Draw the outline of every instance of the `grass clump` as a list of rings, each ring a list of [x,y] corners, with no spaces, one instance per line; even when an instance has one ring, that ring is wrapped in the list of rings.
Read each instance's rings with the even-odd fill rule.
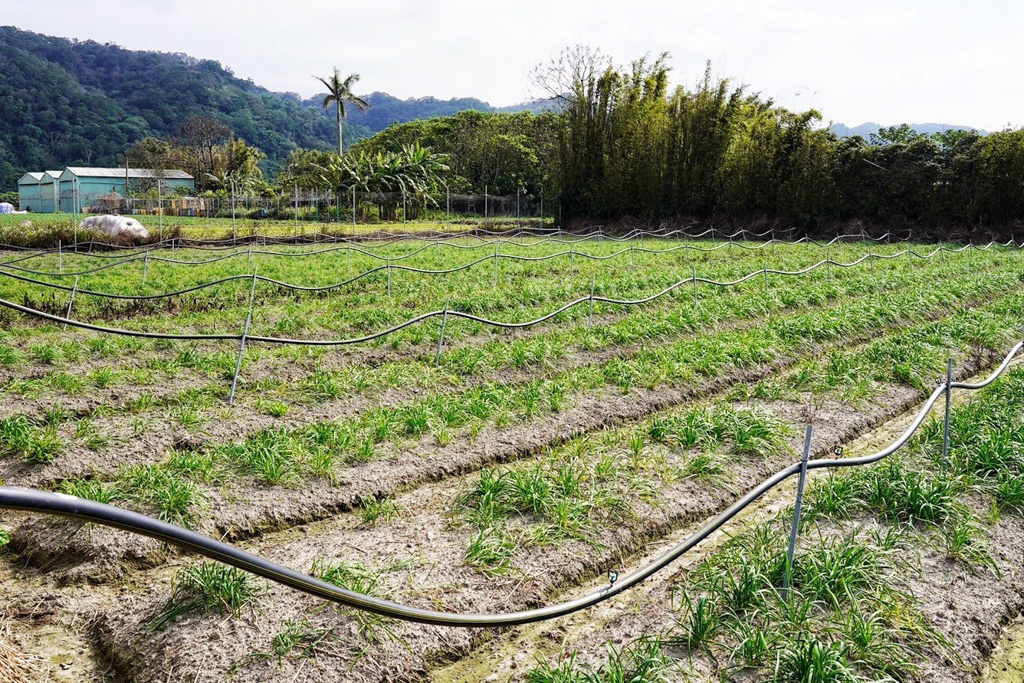
[[[64,449],[64,444],[56,430],[59,421],[41,423],[31,419],[24,415],[16,415],[0,420],[0,456],[20,457],[30,464],[45,464],[54,460]]]
[[[610,647],[605,662],[595,669],[579,663],[575,652],[555,662],[542,658],[534,669],[529,672],[525,680],[529,683],[657,683],[667,680],[666,675],[674,666],[672,661],[664,652],[658,638],[640,637],[622,648]]]
[[[393,591],[383,582],[383,573],[366,567],[357,562],[340,561],[332,563],[319,558],[313,564],[310,573],[326,582],[347,590],[365,595],[387,598],[392,597]],[[392,628],[393,620],[376,614],[356,609],[346,609],[357,625],[358,632],[370,642],[379,643],[386,639],[402,641]]]
[[[167,604],[150,622],[151,630],[157,630],[165,627],[185,614],[197,611],[206,613],[214,611],[237,618],[243,608],[256,604],[262,590],[248,573],[236,568],[212,562],[205,562],[178,571],[175,576],[173,594]]]

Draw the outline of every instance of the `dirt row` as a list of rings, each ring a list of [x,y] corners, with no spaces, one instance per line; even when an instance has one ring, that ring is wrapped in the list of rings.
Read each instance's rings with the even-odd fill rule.
[[[598,531],[598,549],[578,542],[520,552],[515,563],[525,574],[493,581],[460,564],[467,539],[467,530],[452,527],[444,511],[450,508],[452,492],[467,483],[448,480],[400,495],[399,504],[408,511],[398,521],[367,529],[351,514],[277,534],[266,535],[243,546],[305,571],[317,556],[359,562],[383,571],[402,597],[422,605],[460,610],[505,610],[535,605],[608,568],[628,567],[628,557],[676,528],[704,519],[732,500],[734,492],[690,480],[667,486],[659,503],[640,507],[632,523]],[[238,680],[289,680],[296,675],[315,675],[326,680],[421,680],[435,663],[465,655],[481,642],[482,635],[449,629],[395,626],[405,645],[390,638],[379,644],[364,643],[357,658],[347,646],[315,660],[252,660],[245,657],[268,649],[268,641],[287,617],[337,625],[346,640],[360,637],[349,615],[322,610],[318,601],[273,587],[258,611],[235,622],[209,617],[187,617],[165,631],[150,636],[143,624],[168,596],[174,563],[130,577],[119,587],[102,588],[92,635],[122,674],[138,680],[158,680],[169,671],[199,675],[199,680],[221,680],[229,669]],[[829,401],[818,408],[814,420],[824,426],[817,432],[814,450],[821,453],[917,401],[917,392],[896,386],[885,392],[882,403],[866,414]],[[742,489],[792,459],[786,456],[733,463],[733,485]],[[760,406],[787,419],[806,415],[807,406],[779,403]],[[217,648],[198,648],[197,643],[216,642]],[[976,369],[964,367],[957,372],[963,376]],[[402,568],[387,572],[389,562]]]
[[[580,397],[560,412],[504,428],[488,425],[475,436],[460,435],[440,450],[431,437],[383,449],[373,461],[343,469],[334,481],[307,480],[302,487],[256,485],[252,487],[205,488],[201,530],[234,541],[324,518],[356,508],[363,500],[388,496],[418,485],[477,470],[491,463],[523,459],[581,434],[642,417],[699,397],[720,392],[739,383],[753,383],[778,373],[804,359],[818,356],[830,349],[849,348],[876,337],[872,331],[831,344],[813,344],[764,366],[731,372],[717,378],[679,388],[633,389],[627,394],[604,390]],[[62,523],[52,524],[31,518],[24,527],[17,525],[14,546],[27,560],[56,574],[65,582],[87,579],[92,582],[111,580],[129,568],[151,566],[166,561],[166,550],[155,542],[102,529],[86,534],[77,533],[77,525]],[[937,310],[928,319],[939,319],[949,311]]]

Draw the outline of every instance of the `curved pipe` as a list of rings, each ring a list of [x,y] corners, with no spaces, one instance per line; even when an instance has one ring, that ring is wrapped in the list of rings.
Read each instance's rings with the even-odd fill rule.
[[[55,515],[103,525],[146,536],[221,562],[314,596],[353,608],[401,620],[444,626],[481,628],[511,626],[557,618],[588,608],[632,588],[663,569],[704,540],[769,491],[800,471],[801,463],[795,463],[771,476],[753,488],[683,541],[665,552],[646,565],[609,586],[575,599],[535,609],[493,614],[444,612],[405,605],[344,589],[195,532],[127,510],[62,494],[0,485],[0,508]],[[874,454],[857,458],[812,460],[807,463],[808,470],[869,465],[888,457],[904,445],[919,428],[938,399],[948,389],[944,382],[934,390],[903,434],[888,446]],[[987,385],[1005,371],[1024,343],[1018,343],[1009,352],[1000,366],[981,386]],[[963,383],[950,383],[949,387],[973,388]]]
[[[264,337],[256,335],[244,335],[249,341],[302,346],[342,346],[367,342],[384,337],[437,316],[460,317],[469,321],[500,329],[513,330],[534,327],[572,308],[592,301],[625,306],[633,306],[647,303],[664,296],[685,285],[701,283],[718,287],[731,287],[743,283],[763,274],[800,275],[830,264],[840,267],[851,267],[870,258],[891,258],[908,253],[925,259],[932,258],[945,248],[939,247],[929,254],[922,255],[910,250],[904,250],[892,256],[882,256],[875,254],[866,254],[855,260],[845,263],[827,258],[800,270],[777,270],[762,268],[730,281],[718,281],[705,278],[687,278],[649,296],[638,299],[613,299],[605,297],[582,297],[569,302],[542,316],[520,323],[508,323],[457,310],[433,310],[416,316],[389,328],[363,336],[340,339],[294,339],[286,337]],[[94,325],[68,317],[64,317],[0,298],[0,306],[45,319],[50,322],[96,332],[149,339],[173,339],[191,341],[200,341],[220,339],[239,340],[244,336],[240,334],[184,334],[140,331]],[[285,284],[255,275],[241,275],[227,280],[242,278],[260,280],[277,284]],[[966,246],[961,249],[951,251],[955,252],[970,248]],[[204,286],[200,286],[187,291],[194,291]]]
[[[632,300],[601,297],[581,297],[535,319],[517,323],[499,321],[459,311],[449,310],[437,310],[421,314],[386,329],[359,337],[321,340],[245,335],[248,341],[281,344],[315,346],[338,346],[362,343],[384,337],[430,318],[444,316],[460,318],[502,329],[520,329],[535,326],[575,307],[592,301],[602,303],[627,306],[641,305],[657,299],[687,284],[701,283],[722,287],[735,286],[763,274],[798,276],[830,264],[840,267],[851,267],[870,258],[894,258],[899,255],[909,253],[924,259],[933,257],[944,248],[940,247],[927,255],[920,255],[908,249],[888,257],[870,254],[848,263],[825,259],[803,269],[795,271],[760,269],[731,281],[718,281],[700,277],[683,279],[650,296]],[[241,340],[242,334],[191,334],[146,332],[97,325],[49,313],[0,298],[0,305],[33,316],[61,324],[104,333],[145,338],[185,340]],[[278,284],[285,284],[255,275],[235,277],[261,279]]]

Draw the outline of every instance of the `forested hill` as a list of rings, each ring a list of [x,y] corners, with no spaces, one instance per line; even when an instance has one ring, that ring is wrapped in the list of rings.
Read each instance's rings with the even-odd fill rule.
[[[225,122],[237,136],[265,151],[270,169],[297,147],[330,149],[335,143],[334,113],[321,110],[322,97],[305,100],[294,94],[271,92],[248,80],[241,79],[215,61],[196,59],[187,55],[127,50],[114,45],[46,36],[9,27],[0,27],[0,191],[15,189],[17,179],[26,171],[78,165],[102,166],[119,165],[118,154],[145,136],[168,137],[177,125],[192,115],[207,115]],[[477,99],[438,100],[433,98],[401,100],[381,92],[368,97],[374,106],[369,113],[356,115],[346,129],[347,141],[365,137],[394,123],[470,109],[496,111]],[[324,63],[324,74],[333,65]]]

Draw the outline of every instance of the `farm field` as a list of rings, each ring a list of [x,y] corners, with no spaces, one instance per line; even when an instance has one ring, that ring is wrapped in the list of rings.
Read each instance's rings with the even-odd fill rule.
[[[367,222],[361,219],[353,224],[350,213],[336,218],[327,216],[320,220],[303,215],[299,221],[273,218],[253,218],[241,209],[234,220],[229,216],[213,217],[136,215],[126,214],[146,227],[152,241],[176,237],[195,240],[239,239],[256,236],[271,238],[304,238],[312,240],[314,235],[373,236],[380,232],[405,233],[429,232],[454,233],[480,228],[507,229],[511,226],[537,228],[550,223],[552,219],[524,218],[501,216],[484,219],[480,216],[447,215],[443,212],[434,212],[430,217],[398,222],[379,221]],[[76,234],[82,242],[88,241],[90,234],[83,229],[76,229],[89,214],[52,213],[48,214],[0,214],[0,244],[22,246],[44,236],[62,235],[67,243],[72,243]]]
[[[927,245],[852,238],[831,243],[520,234],[502,236],[170,247],[149,250],[0,251],[0,481],[120,506],[200,532],[345,589],[434,610],[483,613],[523,610],[583,595],[640,566],[770,475],[800,459],[806,424],[814,425],[810,457],[871,452],[890,443],[945,375],[949,357],[956,380],[987,374],[1022,337],[1024,257],[1015,246]],[[679,562],[612,600],[562,619],[506,629],[475,630],[407,623],[343,608],[128,532],[51,517],[0,511],[0,637],[0,661],[52,680],[620,681],[699,680],[964,680],[978,675],[1001,625],[1024,606],[1015,582],[1023,556],[1024,372],[1013,369],[984,390],[954,395],[949,458],[943,456],[940,408],[899,453],[877,465],[810,477],[789,599],[780,598],[795,486],[791,481]]]

